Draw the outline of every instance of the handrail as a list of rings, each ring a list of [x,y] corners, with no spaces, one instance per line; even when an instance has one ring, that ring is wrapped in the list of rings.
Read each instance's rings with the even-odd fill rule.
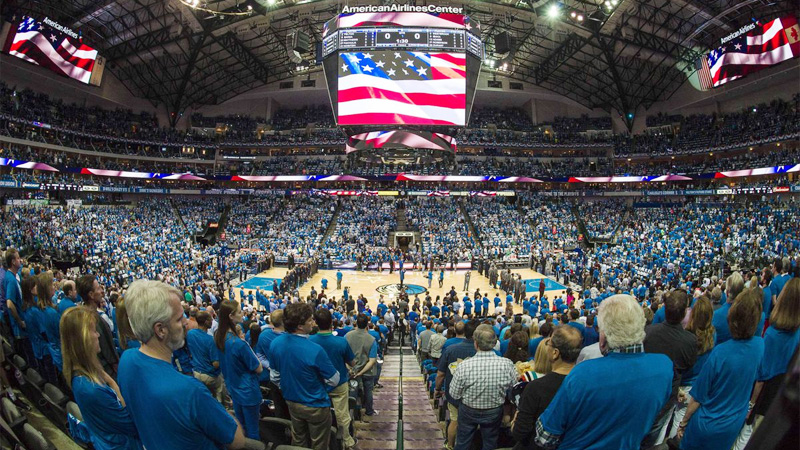
[[[397,433],[397,443],[396,450],[404,450],[403,411],[403,347],[402,342],[399,348],[400,354],[399,363],[400,365],[399,370],[398,387],[399,385],[398,398],[398,410]]]

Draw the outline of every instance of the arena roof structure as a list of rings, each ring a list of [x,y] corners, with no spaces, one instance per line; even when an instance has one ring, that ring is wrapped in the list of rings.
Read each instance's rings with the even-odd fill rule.
[[[767,20],[800,9],[796,0],[641,0],[519,0],[467,1],[460,3],[443,1],[439,4],[463,7],[466,14],[481,23],[487,55],[483,70],[549,89],[589,107],[624,114],[669,98],[687,78],[700,55],[719,45],[720,39],[754,20]],[[298,75],[298,65],[287,58],[286,36],[299,30],[310,35],[313,42],[321,40],[322,24],[340,12],[342,4],[334,1],[271,0],[42,0],[35,2],[18,0],[6,3],[6,14],[26,14],[52,18],[79,31],[106,59],[108,68],[133,94],[165,107],[175,117],[188,108],[221,103],[251,89]],[[502,54],[497,52],[496,37],[505,32],[512,37],[510,49]],[[314,61],[313,48],[302,57]],[[350,6],[372,2],[350,2]]]

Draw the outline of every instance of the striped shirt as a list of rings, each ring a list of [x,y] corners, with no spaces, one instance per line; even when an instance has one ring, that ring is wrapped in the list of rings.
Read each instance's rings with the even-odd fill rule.
[[[456,368],[449,389],[450,396],[457,400],[461,400],[464,405],[474,409],[491,409],[504,405],[506,393],[518,379],[519,375],[514,365],[509,359],[498,356],[492,351],[478,351],[475,355],[461,362]]]

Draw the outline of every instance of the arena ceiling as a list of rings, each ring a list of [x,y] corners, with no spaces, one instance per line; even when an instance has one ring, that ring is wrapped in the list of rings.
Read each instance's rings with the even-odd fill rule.
[[[587,106],[625,114],[670,97],[686,79],[699,55],[718,45],[719,39],[755,19],[768,20],[786,13],[798,14],[797,0],[640,0],[585,0],[561,0],[561,18],[547,17],[553,0],[508,0],[449,2],[445,0],[435,4],[463,6],[468,16],[481,22],[488,58],[495,60],[499,75],[544,87]],[[193,0],[11,0],[3,3],[6,15],[23,13],[51,17],[60,23],[82,31],[88,43],[99,49],[109,69],[133,94],[165,107],[176,117],[187,108],[221,103],[249,90],[297,75],[297,65],[289,61],[286,48],[286,35],[300,29],[319,41],[322,24],[337,14],[343,4],[327,0],[198,0],[201,9],[191,7]],[[510,52],[499,56],[493,48],[496,35],[508,31],[517,41]],[[582,13],[585,20],[578,22],[569,16],[572,10]],[[244,14],[235,16],[216,14],[207,10]],[[373,2],[350,2],[349,5],[377,3]],[[313,62],[313,53],[302,55]]]

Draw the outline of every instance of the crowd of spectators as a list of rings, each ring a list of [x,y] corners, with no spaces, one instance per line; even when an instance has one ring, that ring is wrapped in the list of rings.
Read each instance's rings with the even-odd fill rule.
[[[236,247],[254,248],[263,251],[269,251],[282,257],[290,255],[307,258],[316,254],[319,249],[323,235],[331,221],[335,208],[335,200],[327,197],[298,194],[290,196],[277,195],[274,195],[247,200],[234,201],[229,212],[226,228],[230,243]],[[246,233],[249,225],[250,232]]]
[[[122,109],[106,109],[69,104],[29,90],[18,90],[2,83],[0,87],[0,124],[7,135],[79,148],[117,154],[177,158],[213,159],[218,148],[257,148],[267,146],[342,146],[347,139],[336,127],[329,106],[313,106],[296,109],[280,109],[269,119],[239,115],[216,117],[206,117],[198,113],[192,115],[189,130],[180,130],[161,126],[153,114]],[[510,148],[611,147],[619,157],[637,154],[666,155],[719,151],[743,146],[764,144],[794,136],[800,131],[799,94],[789,101],[779,100],[746,108],[740,112],[683,116],[661,114],[647,118],[648,129],[639,135],[612,134],[610,117],[592,118],[585,116],[574,118],[557,117],[552,124],[534,125],[528,115],[519,108],[478,107],[473,111],[470,126],[458,131],[456,138],[461,145],[500,146]],[[224,125],[219,132],[207,133],[202,130],[218,124]],[[194,153],[183,151],[194,147]],[[32,126],[34,120],[42,125]]]
[[[346,197],[341,199],[335,228],[324,244],[323,251],[334,260],[353,261],[361,261],[365,267],[374,266],[390,260],[389,247],[389,232],[395,229],[397,224],[397,212],[395,200],[392,198],[367,196],[369,197]]]
[[[613,200],[608,200],[593,202],[580,202],[575,205],[577,217],[585,226],[588,235],[587,238],[603,240],[609,240],[613,237],[616,230],[620,223],[620,219],[627,208],[624,200]]]
[[[178,211],[187,230],[191,233],[203,232],[210,223],[219,223],[222,213],[226,206],[224,202],[220,201],[210,201],[206,198],[200,197],[174,197],[170,199]]]
[[[466,212],[475,228],[478,235],[478,239],[482,246],[479,250],[483,256],[495,259],[508,260],[519,260],[526,255],[530,255],[532,230],[529,222],[513,203],[509,202],[504,198],[490,197],[471,197],[465,202]]]
[[[461,261],[472,259],[475,241],[471,235],[468,225],[456,202],[449,198],[419,196],[407,198],[405,212],[409,225],[420,232],[421,238],[421,252],[426,255],[431,255],[442,261],[450,260],[454,256]]]

